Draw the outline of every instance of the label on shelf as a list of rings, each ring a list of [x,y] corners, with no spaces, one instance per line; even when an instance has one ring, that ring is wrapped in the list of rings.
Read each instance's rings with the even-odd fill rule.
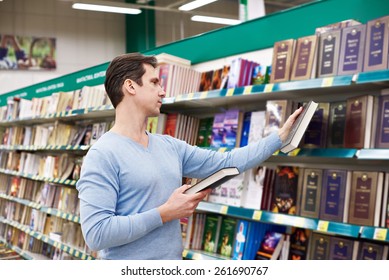
[[[243,95],[249,95],[252,91],[252,87],[254,86],[251,85],[249,86],[247,86],[244,88]]]
[[[326,232],[328,231],[329,223],[330,222],[326,221],[319,220],[317,227],[318,232],[319,231]]]
[[[377,228],[374,230],[374,234],[373,238],[376,240],[385,241],[387,237],[387,229],[381,228]]]
[[[253,213],[252,218],[253,220],[260,221],[261,219],[262,213],[263,212],[259,210],[255,210]]]
[[[264,88],[264,92],[272,92],[273,90],[274,84],[272,83],[268,84],[266,84]]]
[[[184,249],[182,254],[183,258],[187,258],[186,257],[188,253],[189,252],[185,249]]]
[[[228,206],[224,205],[222,206],[221,207],[219,213],[222,214],[227,214],[228,210]]]
[[[194,96],[194,92],[190,92],[192,93],[188,93],[187,98],[187,100],[192,100]]]
[[[329,87],[333,85],[333,83],[334,77],[326,77],[328,78],[323,78],[321,85],[321,87]]]
[[[200,98],[201,99],[203,99],[207,98],[208,92],[209,91],[205,91],[201,93]]]
[[[226,96],[232,96],[234,93],[234,88],[229,88],[227,91]]]

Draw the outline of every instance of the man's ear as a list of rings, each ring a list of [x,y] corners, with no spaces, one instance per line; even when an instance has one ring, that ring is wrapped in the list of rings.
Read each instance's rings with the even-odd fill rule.
[[[131,94],[135,94],[135,89],[133,85],[133,81],[129,80],[131,79],[127,79],[124,81],[124,85],[123,85],[126,91],[130,93]]]

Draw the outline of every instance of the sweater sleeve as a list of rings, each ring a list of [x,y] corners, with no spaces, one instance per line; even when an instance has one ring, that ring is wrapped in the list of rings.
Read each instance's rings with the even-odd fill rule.
[[[112,160],[107,160],[107,155],[103,156],[98,150],[91,149],[85,158],[82,167],[80,180],[77,183],[77,190],[79,191],[80,207],[80,214],[82,231],[86,242],[92,250],[100,250],[111,247],[118,246],[134,241],[148,233],[163,224],[159,213],[156,208],[140,213],[124,216],[116,215],[116,208],[119,192],[119,182],[118,178],[119,166],[115,166]]]
[[[229,167],[233,166],[238,168],[241,173],[249,169],[257,166],[267,159],[276,151],[281,147],[281,141],[277,132],[275,132],[255,143],[251,143],[244,147],[234,149],[231,151],[222,153],[206,149],[204,149],[188,145],[184,148],[181,149],[185,151],[184,154],[183,175],[188,177],[197,178],[204,178],[224,167]]]

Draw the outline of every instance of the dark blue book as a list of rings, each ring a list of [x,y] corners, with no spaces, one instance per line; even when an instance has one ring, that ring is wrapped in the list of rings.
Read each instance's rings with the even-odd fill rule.
[[[368,242],[364,241],[359,246],[358,254],[357,259],[360,260],[387,260],[388,256],[388,245],[385,245],[372,242]]]
[[[240,147],[246,146],[248,143],[250,127],[251,117],[251,112],[246,112],[244,113],[242,130],[241,134]]]
[[[355,243],[356,241],[350,239],[339,237],[332,236],[331,239],[330,253],[329,254],[331,260],[351,260],[353,259],[353,255]]]
[[[346,194],[350,192],[351,174],[350,172],[345,170],[325,169],[323,172],[323,178],[321,200],[320,205],[319,218],[323,220],[339,222],[346,222],[347,218],[347,213],[343,210],[348,209],[348,204],[346,200]]]
[[[378,111],[377,124],[376,133],[375,144],[375,148],[389,148],[389,95],[385,95],[383,96],[379,96],[378,103]]]
[[[322,234],[315,232],[313,232],[311,236],[311,240],[309,247],[310,248],[309,255],[309,259],[314,260],[328,260],[329,258],[330,247],[331,237],[328,235]]]
[[[329,115],[330,103],[327,102],[323,103],[319,103],[313,116],[305,132],[302,143],[302,147],[309,148],[322,148],[326,147],[327,133]]]

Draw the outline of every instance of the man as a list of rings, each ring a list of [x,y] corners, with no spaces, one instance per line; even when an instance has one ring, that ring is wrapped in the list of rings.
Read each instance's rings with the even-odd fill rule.
[[[106,73],[105,89],[115,109],[115,123],[111,130],[104,134],[90,149],[83,162],[80,179],[77,184],[80,201],[80,210],[82,231],[87,244],[93,250],[100,250],[103,259],[182,259],[182,240],[179,219],[190,216],[210,190],[190,195],[183,193],[190,185],[181,185],[183,177],[196,178],[203,178],[224,167],[235,166],[242,172],[258,165],[272,155],[281,145],[281,140],[286,138],[292,124],[301,111],[300,109],[293,113],[278,133],[274,133],[260,142],[229,152],[221,153],[196,147],[167,135],[150,134],[146,130],[148,117],[154,117],[159,115],[165,93],[161,87],[156,68],[157,62],[154,56],[143,56],[137,52],[116,57],[110,64]]]

